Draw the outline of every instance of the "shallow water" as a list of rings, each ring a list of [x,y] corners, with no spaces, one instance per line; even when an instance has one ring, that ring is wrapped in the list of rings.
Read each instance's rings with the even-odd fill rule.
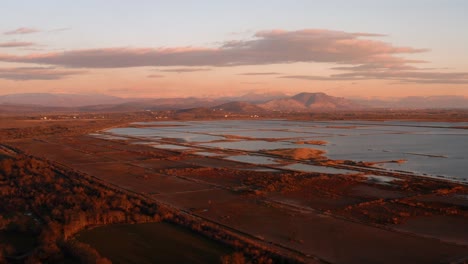
[[[222,156],[222,154],[212,152],[208,152],[200,151],[199,152],[195,152],[192,154],[203,156],[210,156],[208,157],[215,156]]]
[[[167,144],[161,144],[159,145],[152,145],[152,147],[161,149],[178,150],[190,150],[193,148],[183,146]]]
[[[270,168],[256,167],[254,168],[249,168],[239,169],[242,170],[249,171],[266,172],[279,172],[279,170],[274,169]]]
[[[330,143],[327,147],[327,156],[332,159],[341,159],[359,161],[385,161],[401,159],[407,160],[407,162],[401,164],[395,163],[384,163],[380,166],[388,169],[408,171],[423,174],[441,175],[459,178],[460,179],[466,178],[468,149],[468,135],[432,135],[413,133],[410,134],[389,134],[358,136],[336,137],[326,138]]]
[[[261,156],[251,155],[239,155],[237,156],[231,156],[225,157],[225,159],[235,161],[252,164],[265,165],[279,164],[273,158]]]
[[[296,164],[292,164],[281,167],[281,168],[291,170],[305,172],[311,173],[313,172],[317,173],[338,174],[346,174],[359,173],[356,171],[354,171],[342,169],[332,168],[333,167],[319,166],[306,164],[298,163],[294,163]]]
[[[389,184],[395,181],[401,181],[402,179],[397,178],[388,176],[374,175],[364,175],[363,177],[368,178],[366,179],[370,182],[373,182],[383,184]]]
[[[302,144],[295,144],[291,142],[287,141],[276,141],[270,142],[272,141],[256,140],[240,140],[238,141],[232,141],[209,143],[204,143],[199,145],[203,146],[212,147],[222,149],[241,150],[248,151],[271,150],[279,149],[298,148],[304,148],[308,147],[315,148],[324,149],[323,147],[314,145]]]
[[[191,144],[195,146],[221,149],[226,149],[254,153],[260,150],[270,150],[292,148],[312,148],[325,150],[329,159],[338,159],[358,161],[388,161],[406,159],[406,163],[383,163],[378,165],[380,168],[413,172],[423,176],[441,176],[459,181],[468,181],[468,129],[455,129],[455,127],[468,126],[468,123],[395,121],[319,121],[251,120],[215,121],[200,121],[180,122],[176,121],[143,123],[138,124],[153,125],[141,128],[116,128],[105,131],[119,137],[135,137],[150,141],[170,139]],[[321,140],[329,142],[326,146],[308,145],[299,145],[293,143],[300,140]],[[251,138],[251,140],[229,138],[228,135]],[[265,138],[275,138],[275,141],[266,141]],[[185,149],[178,147],[172,149]]]
[[[111,140],[128,140],[128,138],[119,136],[117,136],[102,134],[93,133],[89,135],[91,135],[91,136],[102,139]]]

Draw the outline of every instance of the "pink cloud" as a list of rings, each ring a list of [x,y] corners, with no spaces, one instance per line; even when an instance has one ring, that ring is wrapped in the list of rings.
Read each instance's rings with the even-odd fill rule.
[[[34,28],[22,27],[21,28],[17,28],[17,29],[5,32],[3,33],[6,35],[26,34],[29,34],[39,32],[40,30]]]
[[[468,84],[468,72],[445,72],[423,71],[417,69],[403,70],[400,69],[396,70],[379,70],[362,68],[358,68],[357,70],[350,69],[350,72],[335,74],[328,76],[302,75],[289,75],[278,77],[281,78],[311,80],[333,81],[346,80],[361,80],[378,79],[391,80],[405,82],[436,84],[438,83],[453,84]]]
[[[222,66],[255,65],[300,62],[326,62],[350,64],[355,64],[371,62],[376,63],[385,63],[389,60],[395,59],[395,54],[424,52],[426,50],[407,47],[396,47],[384,42],[376,40],[361,39],[366,36],[374,36],[374,34],[356,33],[350,33],[339,31],[308,29],[310,30],[291,31],[277,30],[257,32],[252,40],[227,41],[216,48],[175,47],[171,48],[110,48],[79,50],[72,50],[64,52],[18,56],[0,55],[0,60],[16,62],[38,63],[68,67],[99,68],[111,68],[149,66]]]
[[[37,80],[55,80],[62,79],[69,76],[83,73],[86,71],[78,70],[63,70],[57,69],[53,67],[18,67],[16,68],[0,68],[0,79],[14,80],[18,81]]]
[[[164,75],[156,74],[150,74],[152,75],[148,75],[147,78],[161,78],[166,77]]]
[[[35,44],[31,42],[22,42],[12,41],[10,42],[6,42],[0,43],[0,48],[4,48],[19,47],[33,46]]]
[[[197,71],[206,67],[222,67],[250,65],[284,64],[300,62],[307,63],[315,62],[334,63],[340,65],[332,69],[340,72],[329,76],[298,75],[282,76],[278,78],[291,78],[311,80],[342,80],[385,79],[426,83],[468,83],[465,73],[450,73],[429,71],[411,65],[426,61],[407,59],[404,55],[425,52],[429,50],[417,48],[394,45],[374,38],[385,36],[380,34],[358,32],[358,33],[320,29],[306,29],[295,31],[277,30],[261,31],[254,34],[251,39],[227,41],[214,48],[208,47],[133,48],[110,48],[71,50],[63,52],[36,53],[20,56],[5,54],[0,54],[0,61],[22,63],[34,63],[72,68],[117,68],[150,66],[163,67],[184,67],[173,69],[164,69],[159,71],[174,72],[184,72]],[[247,73],[244,75],[263,75],[260,73]]]
[[[272,75],[279,75],[282,73],[274,72],[248,72],[244,73],[240,73],[239,75],[254,76]]]
[[[188,67],[190,68],[183,68],[165,69],[160,70],[158,71],[165,72],[174,72],[179,73],[190,72],[207,71],[211,71],[211,69],[209,68],[192,68]]]

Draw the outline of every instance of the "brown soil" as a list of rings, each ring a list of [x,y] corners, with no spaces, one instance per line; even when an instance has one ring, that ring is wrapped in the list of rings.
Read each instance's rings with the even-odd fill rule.
[[[294,143],[298,144],[302,144],[319,145],[326,145],[328,142],[320,140],[309,140],[307,141],[298,141]]]
[[[277,155],[283,157],[289,158],[297,160],[302,160],[321,159],[325,159],[324,155],[326,152],[322,150],[315,149],[309,148],[296,148],[292,149],[281,149],[266,151],[266,153]]]
[[[219,225],[222,230],[231,232],[272,249],[286,256],[301,256],[305,262],[325,261],[335,263],[389,263],[406,262],[410,263],[447,262],[456,261],[468,255],[468,243],[463,229],[468,217],[468,186],[455,183],[426,178],[410,177],[394,173],[383,174],[401,179],[386,185],[367,181],[363,177],[296,172],[278,169],[274,171],[252,171],[261,167],[217,158],[196,156],[186,152],[162,150],[143,145],[134,145],[127,141],[111,141],[91,137],[82,134],[98,127],[91,124],[76,127],[71,123],[63,129],[71,133],[47,133],[55,130],[50,127],[37,129],[33,126],[15,127],[4,125],[8,129],[24,132],[23,136],[14,136],[9,132],[0,132],[5,140],[0,143],[15,147],[31,155],[47,159],[50,163],[68,168],[63,173],[73,172],[74,177],[88,177],[107,184],[122,192],[140,195],[152,203],[162,203],[174,209],[174,214],[182,213],[196,218],[193,230],[202,234],[207,223]],[[324,151],[308,148],[300,148],[263,152],[268,154],[300,160],[313,160],[337,166],[353,165],[365,169],[365,165],[342,161],[323,160]],[[218,241],[229,241],[226,237],[216,236]],[[174,217],[173,222],[183,224],[181,219]],[[7,150],[1,151],[0,155],[9,155]],[[433,227],[438,231],[427,231]],[[0,181],[0,186],[7,186]]]

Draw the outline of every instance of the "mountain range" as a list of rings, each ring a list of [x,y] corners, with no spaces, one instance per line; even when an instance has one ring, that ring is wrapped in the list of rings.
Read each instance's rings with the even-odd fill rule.
[[[408,97],[397,99],[384,100],[380,99],[349,99],[331,96],[324,93],[308,93],[304,92],[291,96],[278,93],[268,94],[252,93],[237,97],[203,98],[123,98],[101,94],[91,95],[38,93],[4,95],[0,97],[0,112],[30,112],[35,110],[50,111],[94,111],[123,112],[149,110],[183,110],[183,112],[199,112],[220,111],[236,113],[260,113],[268,111],[295,112],[350,110],[374,108],[468,108],[468,98],[457,96]]]
[[[271,111],[288,111],[303,112],[317,110],[336,110],[355,109],[362,108],[360,105],[349,100],[343,98],[330,96],[324,93],[300,93],[294,96],[285,98],[271,100],[267,102],[258,105],[262,108]]]
[[[401,108],[416,109],[439,108],[468,108],[468,98],[461,96],[445,95],[443,96],[433,96],[423,97],[413,96],[395,99],[369,99],[365,100],[363,99],[359,99],[355,100],[355,102],[368,107],[391,108]]]
[[[21,94],[12,94],[0,96],[0,104],[17,105],[43,106],[52,107],[77,107],[89,105],[102,105],[117,104],[124,103],[126,99],[118,97],[106,95],[98,94],[89,95],[75,94],[63,94],[41,93],[25,93]]]

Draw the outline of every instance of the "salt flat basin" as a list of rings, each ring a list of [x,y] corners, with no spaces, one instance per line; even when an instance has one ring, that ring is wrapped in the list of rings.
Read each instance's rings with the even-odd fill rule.
[[[214,152],[199,151],[197,152],[191,153],[197,155],[210,157],[215,156],[222,156],[223,154],[216,153]]]
[[[95,133],[90,133],[92,134],[88,134],[91,136],[102,139],[113,140],[127,140],[130,138],[124,137],[111,135]]]
[[[240,170],[249,171],[266,172],[278,172],[280,171],[275,169],[269,168],[259,167],[255,167],[253,168],[248,168],[238,169]]]
[[[238,155],[236,156],[230,156],[223,158],[225,159],[235,161],[252,164],[265,165],[269,165],[278,164],[275,160],[275,159],[268,157],[253,155]]]
[[[90,245],[94,248],[103,256],[109,259],[114,263],[201,263],[219,263],[221,256],[231,253],[232,249],[219,243],[196,234],[183,228],[166,223],[146,223],[144,224],[123,224],[102,226],[90,230],[86,230],[78,233],[77,239]]]
[[[310,130],[308,133],[302,132],[287,131],[281,130],[282,131],[274,130],[270,130],[266,129],[268,130],[258,130],[238,131],[234,131],[234,134],[230,131],[217,132],[226,136],[232,135],[230,136],[236,136],[248,138],[254,138],[258,139],[269,138],[282,139],[295,138],[310,137],[311,133]]]
[[[339,169],[330,167],[322,166],[311,165],[307,164],[295,163],[296,164],[291,164],[281,167],[283,169],[293,170],[296,171],[307,172],[311,173],[312,172],[320,173],[335,174],[349,174],[358,173],[357,171],[353,171],[344,169]]]
[[[209,142],[215,140],[222,140],[226,138],[219,136],[208,135],[202,134],[173,131],[165,127],[146,127],[144,128],[116,128],[106,131],[118,136],[128,136],[144,138],[149,139],[153,138],[156,139],[167,138],[171,138],[176,139],[182,142]]]
[[[137,142],[132,142],[132,144],[137,145],[155,145],[155,142],[153,141],[139,141]]]
[[[461,126],[466,126],[466,123],[437,122],[377,121],[299,121],[277,120],[217,120],[213,121],[177,121],[142,123],[137,124],[149,126],[138,128],[133,127],[121,128],[113,128],[105,131],[119,137],[137,137],[150,142],[167,144],[159,140],[170,139],[200,147],[215,148],[220,152],[224,150],[234,150],[246,152],[253,154],[261,150],[268,150],[302,148],[312,148],[325,151],[327,157],[333,160],[345,160],[371,162],[379,162],[405,159],[406,163],[381,163],[376,165],[387,170],[397,170],[411,172],[419,176],[443,178],[449,180],[460,182],[468,182],[468,177],[466,173],[466,165],[468,161],[468,129],[455,129]],[[296,141],[319,140],[328,142],[325,146],[295,144]],[[239,139],[234,141],[229,136],[244,138],[248,136],[249,140]],[[179,147],[171,147],[167,149],[184,150]],[[300,171],[312,169],[302,167]],[[264,140],[267,138],[275,141]]]
[[[439,175],[451,177],[457,180],[466,180],[466,164],[468,157],[468,135],[452,134],[432,134],[411,133],[407,134],[385,134],[361,136],[335,137],[326,138],[330,144],[327,147],[327,156],[332,159],[340,159],[358,161],[374,161],[397,160],[403,159],[408,161],[404,163],[385,163],[378,165],[386,169],[407,171],[419,174],[426,174],[434,176]]]
[[[366,179],[370,182],[373,182],[381,184],[389,184],[395,181],[402,181],[402,179],[394,177],[389,176],[373,175],[365,175],[363,177],[368,178]]]
[[[154,136],[154,130],[147,128],[138,128],[129,127],[125,128],[114,128],[106,130],[106,132],[111,133],[115,135],[124,136],[131,136],[135,137],[142,136]]]
[[[151,147],[162,149],[175,150],[191,150],[192,148],[184,146],[168,144],[158,144],[156,145],[151,145]]]
[[[323,147],[321,146],[306,144],[300,144],[302,145],[292,143],[287,141],[274,141],[274,142],[262,140],[241,140],[239,141],[232,141],[223,142],[207,143],[199,144],[202,146],[213,147],[221,149],[228,149],[249,151],[270,150],[280,149],[297,148],[303,148],[308,147],[312,148],[323,149]]]

